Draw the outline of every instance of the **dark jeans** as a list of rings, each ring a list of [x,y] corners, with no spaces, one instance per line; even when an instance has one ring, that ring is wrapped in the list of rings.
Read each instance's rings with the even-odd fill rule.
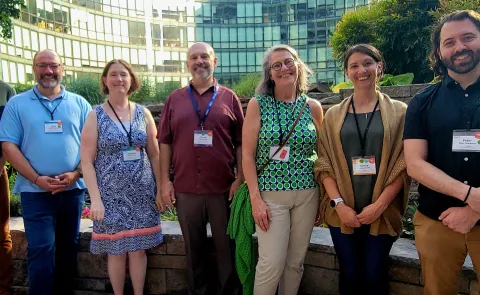
[[[369,234],[370,226],[363,225],[362,227],[356,228],[353,234],[342,234],[340,227],[329,227],[331,235],[339,262],[340,272],[340,278],[339,287],[341,295],[361,294],[368,295],[388,295],[389,291],[388,284],[389,280],[388,273],[388,267],[389,253],[396,238],[388,235],[382,235],[374,236]]]
[[[236,273],[234,265],[234,241],[230,239],[227,233],[227,227],[229,215],[229,209],[228,192],[224,194],[200,195],[194,194],[176,193],[177,207],[177,212],[182,232],[186,250],[188,281],[188,289],[189,295],[205,295],[210,294],[227,295],[236,294],[240,286],[240,282]],[[217,282],[209,286],[208,282],[211,275],[212,270],[208,267],[207,258],[210,252],[207,244],[207,222],[210,223],[217,265]]]
[[[74,189],[53,195],[49,192],[43,193],[33,193],[27,192],[21,193],[22,212],[28,244],[27,253],[29,288],[29,295],[72,294],[73,279],[76,269],[76,257],[81,213],[84,200],[84,190]]]

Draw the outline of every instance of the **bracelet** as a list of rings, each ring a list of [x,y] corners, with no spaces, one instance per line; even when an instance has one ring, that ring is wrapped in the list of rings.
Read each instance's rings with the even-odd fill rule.
[[[40,175],[37,175],[37,176],[34,183],[36,185],[38,179]]]
[[[470,186],[466,195],[463,201],[465,204],[470,194],[470,192],[472,188],[472,186]]]

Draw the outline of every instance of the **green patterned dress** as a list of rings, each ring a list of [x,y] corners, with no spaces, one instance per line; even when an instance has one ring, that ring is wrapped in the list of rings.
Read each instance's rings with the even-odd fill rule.
[[[288,162],[284,162],[272,160],[258,177],[258,182],[260,191],[278,191],[301,190],[316,188],[317,184],[314,178],[314,163],[317,158],[316,150],[317,144],[317,135],[315,126],[311,114],[308,103],[293,133],[286,144],[290,147],[290,154]],[[277,100],[270,96],[266,95],[260,95],[256,97],[260,107],[261,121],[261,126],[258,139],[256,163],[259,170],[268,160],[271,146],[280,145],[280,139],[282,132],[285,139],[291,129],[305,101],[308,97],[304,95],[299,96],[295,102],[284,102]]]

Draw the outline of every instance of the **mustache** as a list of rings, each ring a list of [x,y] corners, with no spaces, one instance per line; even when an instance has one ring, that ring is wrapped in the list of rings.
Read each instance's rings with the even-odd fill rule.
[[[474,54],[472,50],[465,49],[463,50],[462,51],[455,54],[451,57],[451,61],[453,62],[456,58],[462,55],[467,55],[467,54],[471,56]]]

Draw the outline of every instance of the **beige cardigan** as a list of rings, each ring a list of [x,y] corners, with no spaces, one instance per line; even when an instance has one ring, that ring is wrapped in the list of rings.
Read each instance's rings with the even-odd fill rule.
[[[403,198],[395,198],[380,217],[371,224],[370,235],[386,234],[398,237],[402,231],[402,217],[406,208],[411,180],[406,173],[406,166],[403,153],[403,136],[404,122],[407,105],[402,102],[390,99],[388,96],[377,91],[377,96],[379,100],[379,107],[384,129],[384,133],[381,162],[379,168],[376,182],[373,191],[372,202],[376,201],[386,186],[392,183],[399,175],[403,180]],[[321,131],[318,147],[318,159],[315,164],[315,176],[320,186],[321,196],[320,208],[321,220],[331,226],[341,227],[342,233],[349,234],[353,233],[353,228],[349,227],[342,223],[336,211],[329,206],[329,197],[322,182],[327,176],[336,179],[339,191],[347,206],[354,208],[354,195],[348,167],[341,143],[340,132],[353,95],[327,111]]]

